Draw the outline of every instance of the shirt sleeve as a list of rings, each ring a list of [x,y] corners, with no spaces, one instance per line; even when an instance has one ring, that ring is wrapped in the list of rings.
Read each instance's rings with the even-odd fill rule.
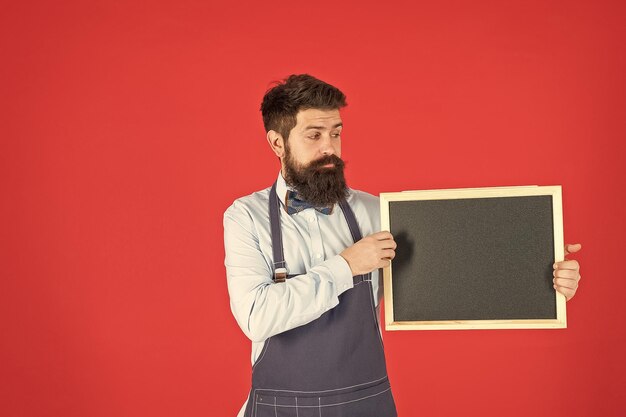
[[[354,286],[351,270],[343,257],[337,255],[313,267],[304,274],[289,279],[282,283],[274,283],[272,279],[273,272],[261,250],[255,224],[246,209],[235,203],[224,214],[225,261],[231,309],[236,320],[246,336],[255,342],[260,342],[272,336],[308,323],[316,319],[339,303],[338,295]]]

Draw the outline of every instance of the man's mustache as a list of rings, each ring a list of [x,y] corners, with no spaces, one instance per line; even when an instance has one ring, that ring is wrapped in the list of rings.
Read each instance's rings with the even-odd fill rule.
[[[344,168],[345,164],[343,160],[335,155],[327,155],[317,160],[313,161],[309,164],[308,169],[317,169],[329,164],[333,164],[336,169]]]

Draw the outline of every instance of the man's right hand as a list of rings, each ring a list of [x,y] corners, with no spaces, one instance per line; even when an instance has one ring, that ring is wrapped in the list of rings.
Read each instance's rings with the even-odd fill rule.
[[[353,245],[344,250],[340,254],[347,262],[352,272],[353,276],[366,274],[376,269],[386,267],[395,256],[396,243],[391,233],[387,231],[382,231],[365,237]]]

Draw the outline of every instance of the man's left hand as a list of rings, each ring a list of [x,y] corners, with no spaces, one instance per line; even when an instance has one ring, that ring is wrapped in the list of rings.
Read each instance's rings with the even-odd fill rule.
[[[565,259],[565,261],[557,262],[553,265],[554,269],[554,280],[553,278],[554,287],[557,291],[565,295],[567,302],[576,294],[580,278],[580,267],[578,261]],[[582,244],[565,244],[565,256],[577,252],[582,248]]]

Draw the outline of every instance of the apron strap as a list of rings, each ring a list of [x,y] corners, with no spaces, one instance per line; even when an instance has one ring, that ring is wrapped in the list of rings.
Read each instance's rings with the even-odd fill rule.
[[[362,239],[362,235],[355,216],[353,211],[345,199],[346,198],[342,198],[338,203],[342,210],[352,236],[355,243]],[[355,285],[363,281],[370,280],[371,274],[369,273],[366,275],[359,275],[353,277],[353,281],[354,285]]]
[[[342,198],[338,203],[342,210],[346,219],[348,226],[352,236],[355,243],[362,239],[361,233],[353,211],[345,199],[346,198]]]
[[[276,181],[270,190],[269,201],[269,212],[272,241],[273,262],[274,272],[274,283],[286,282],[287,272],[283,249],[283,244],[280,219],[279,200],[276,190]],[[346,200],[343,197],[338,203],[341,208],[347,223],[354,242],[358,242],[362,237],[355,215]],[[367,281],[370,274],[365,275],[359,275],[352,278],[355,285],[363,281]]]
[[[276,181],[271,188],[269,199],[269,212],[272,241],[273,262],[274,272],[274,281],[278,283],[286,281],[287,272],[284,258],[282,236],[280,219],[279,200],[276,191]]]

